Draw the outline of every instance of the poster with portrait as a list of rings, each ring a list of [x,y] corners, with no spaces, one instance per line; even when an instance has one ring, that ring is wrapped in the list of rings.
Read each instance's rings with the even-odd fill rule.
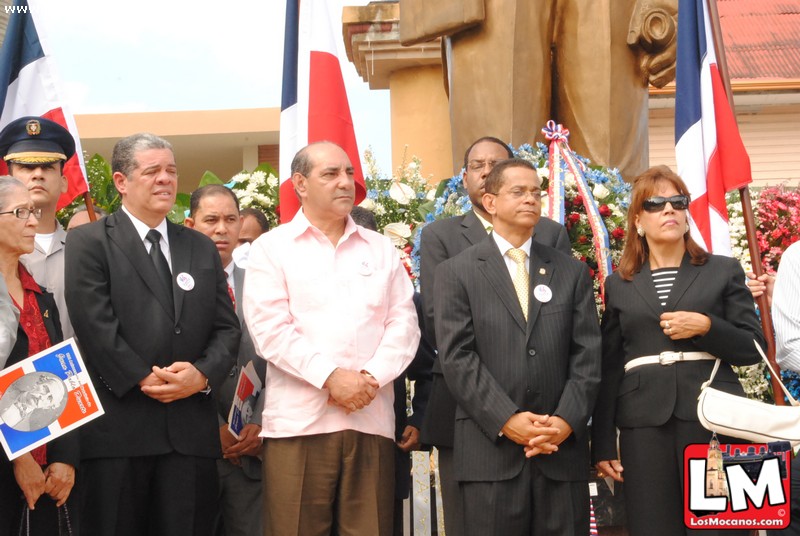
[[[251,360],[246,366],[242,368],[237,384],[235,393],[228,419],[229,424],[228,429],[237,439],[241,439],[240,434],[246,423],[249,422],[255,410],[256,401],[262,388],[262,384]]]
[[[8,367],[0,372],[0,441],[8,458],[12,460],[104,414],[104,412],[74,340],[70,338],[35,355]]]

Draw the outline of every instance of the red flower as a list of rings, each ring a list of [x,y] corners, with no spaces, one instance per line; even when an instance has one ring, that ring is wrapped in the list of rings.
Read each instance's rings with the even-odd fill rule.
[[[583,205],[583,199],[581,195],[576,195],[576,196],[573,200],[573,205],[577,207],[579,207]]]
[[[606,205],[604,204],[599,207],[599,212],[601,216],[606,217],[610,216],[612,212],[610,208]]]
[[[612,231],[612,237],[618,240],[622,240],[624,237],[625,233],[624,229],[623,229],[619,227]]]
[[[569,216],[569,222],[573,224],[579,223],[580,219],[580,215],[576,213],[570,213]]]
[[[585,235],[580,235],[578,238],[578,242],[581,244],[585,244],[588,243],[588,237]]]

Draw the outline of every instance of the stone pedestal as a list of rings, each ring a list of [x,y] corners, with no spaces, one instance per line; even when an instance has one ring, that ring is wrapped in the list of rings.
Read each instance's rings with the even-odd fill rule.
[[[452,177],[453,168],[448,103],[442,80],[441,41],[437,40],[409,47],[401,46],[399,40],[399,4],[395,2],[376,2],[362,7],[344,7],[343,12],[343,33],[348,58],[355,66],[358,73],[372,89],[389,89],[391,104],[392,171],[415,156],[421,159],[423,174],[438,181]]]

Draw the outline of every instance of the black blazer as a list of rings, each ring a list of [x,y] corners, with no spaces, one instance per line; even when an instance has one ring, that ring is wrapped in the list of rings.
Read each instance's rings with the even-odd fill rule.
[[[71,465],[77,469],[79,465],[79,442],[77,432],[73,431],[58,438],[47,444],[47,464],[59,462]],[[55,345],[63,340],[59,314],[52,294],[42,289],[42,293],[35,295],[42,318],[51,343]],[[21,326],[18,326],[16,342],[6,362],[6,367],[13,365],[29,357],[29,342],[27,336]],[[2,463],[7,465],[11,463],[6,457],[2,455]]]
[[[213,242],[199,232],[168,222],[168,238],[172,262],[174,307],[165,297],[155,268],[129,217],[121,210],[100,221],[80,227],[68,233],[65,256],[66,300],[87,366],[107,415],[81,427],[82,458],[156,455],[170,452],[203,457],[220,457],[220,446],[215,405],[212,397],[201,393],[165,405],[141,393],[138,382],[149,374],[153,365],[165,366],[178,361],[192,362],[208,379],[212,389],[218,389],[233,365],[240,339],[239,323],[227,292],[226,275]],[[178,286],[174,278],[181,273],[192,275],[194,286],[185,290]]]
[[[423,228],[420,239],[420,282],[423,301],[424,321],[428,340],[436,346],[436,337],[434,321],[434,292],[436,268],[440,263],[485,240],[488,234],[482,224],[473,211],[469,211],[465,215],[432,222]],[[426,444],[441,447],[453,447],[455,409],[456,404],[444,381],[439,360],[435,359],[433,367],[434,376],[432,390],[422,430],[422,441]],[[542,216],[534,230],[533,237],[536,242],[553,247],[571,256],[571,245],[565,227]]]
[[[743,390],[731,365],[750,365],[761,361],[752,340],[756,340],[764,347],[764,337],[756,315],[752,296],[745,284],[745,274],[736,259],[711,255],[705,265],[693,266],[688,253],[684,258],[665,307],[661,306],[656,294],[649,262],[628,282],[615,273],[605,283],[605,310],[602,322],[603,344],[603,379],[593,419],[592,441],[593,459],[599,461],[617,458],[616,427],[650,427],[665,424],[672,416],[689,421],[697,421],[696,408],[701,384],[709,379],[715,361],[710,360],[679,363],[668,366],[644,365],[624,373],[624,364],[637,357],[659,354],[664,351],[705,351],[723,360],[714,382],[714,387],[743,396]],[[711,330],[702,337],[674,341],[665,335],[659,323],[661,313],[673,311],[689,311],[703,313],[711,319]]]
[[[218,424],[223,425],[228,424],[228,418],[241,370],[252,360],[254,368],[262,383],[262,390],[257,399],[253,415],[248,423],[261,424],[265,392],[264,388],[266,375],[266,361],[257,355],[254,345],[244,321],[242,305],[242,297],[245,275],[245,270],[234,265],[233,276],[234,280],[235,306],[236,313],[240,323],[242,334],[236,362],[229,372],[222,385],[214,394],[218,410]],[[240,456],[241,469],[247,477],[253,480],[261,480],[261,460],[255,456]],[[217,468],[220,471],[236,471],[240,468],[229,463]]]
[[[530,265],[530,288],[528,322],[524,318],[508,269],[494,240],[486,240],[438,266],[434,292],[436,328],[439,346],[439,357],[446,381],[457,402],[454,454],[456,479],[463,481],[499,481],[516,477],[526,462],[523,447],[499,435],[503,426],[514,413],[523,411],[560,416],[570,424],[574,431],[553,455],[534,457],[533,461],[549,479],[564,481],[579,481],[588,479],[589,450],[587,428],[600,381],[601,339],[591,279],[586,265],[552,248],[532,242]],[[552,292],[552,298],[544,303],[534,297],[534,288],[545,284]]]

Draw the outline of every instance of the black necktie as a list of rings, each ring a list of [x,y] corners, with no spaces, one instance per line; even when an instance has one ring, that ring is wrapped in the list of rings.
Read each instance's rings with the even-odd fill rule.
[[[150,252],[149,254],[159,276],[165,288],[170,304],[173,300],[171,276],[169,265],[161,249],[160,244],[161,234],[156,229],[152,229],[147,232],[146,238],[151,244]]]

